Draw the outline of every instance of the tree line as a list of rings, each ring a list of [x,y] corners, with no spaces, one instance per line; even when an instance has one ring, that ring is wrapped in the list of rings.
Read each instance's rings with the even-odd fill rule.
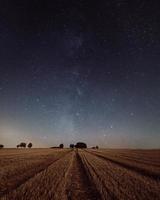
[[[74,145],[75,144],[70,144],[69,147],[72,148],[87,148],[87,144],[82,142],[78,142],[78,143]],[[27,148],[32,148],[33,144],[31,142],[27,144],[28,143],[22,142],[15,147],[20,148],[24,148],[29,147]],[[60,144],[59,146],[49,147],[52,148],[64,148],[64,144]],[[99,147],[97,146],[93,147],[90,148],[94,149],[99,149]],[[4,148],[4,145],[2,144],[0,144],[0,149]]]
[[[22,148],[26,148],[26,145],[28,148],[32,148],[33,144],[31,142],[27,144],[29,145],[26,144],[28,143],[21,142],[21,143],[17,145],[17,148],[21,147]]]
[[[22,142],[15,147],[20,148],[24,148],[29,147],[27,148],[32,148],[33,144],[31,142],[27,144],[29,145],[26,144],[28,143]],[[0,149],[4,148],[4,145],[2,144],[0,144]]]

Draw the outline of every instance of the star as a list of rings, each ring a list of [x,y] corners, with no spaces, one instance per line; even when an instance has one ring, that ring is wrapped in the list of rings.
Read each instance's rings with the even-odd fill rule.
[[[134,113],[132,112],[131,111],[130,116],[134,116]]]
[[[111,101],[114,102],[117,100],[114,98],[112,98]]]
[[[113,129],[113,125],[110,125],[110,129]]]
[[[81,115],[80,114],[79,112],[76,112],[76,115],[77,117]]]
[[[36,98],[36,102],[40,102],[40,98]]]
[[[80,97],[82,94],[82,90],[81,92],[80,88],[77,88],[77,93]]]

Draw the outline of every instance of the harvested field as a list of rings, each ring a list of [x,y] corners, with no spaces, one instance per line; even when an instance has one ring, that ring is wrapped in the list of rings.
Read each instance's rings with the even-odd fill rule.
[[[102,158],[112,162],[129,169],[140,173],[141,174],[151,177],[155,179],[159,179],[160,181],[160,152],[157,150],[149,150],[151,151],[145,150],[121,150],[100,150],[98,151],[92,150],[87,151]]]
[[[40,149],[26,149],[22,150],[1,150],[0,153],[0,196],[7,193],[11,190],[18,187],[20,185],[35,174],[45,169],[46,168],[58,159],[65,155],[65,154],[69,152],[69,150],[60,150]]]
[[[115,160],[107,159],[103,157],[103,151],[102,154],[102,158],[99,153],[94,152],[94,154],[91,150],[89,151],[80,151],[79,153],[83,160],[84,165],[85,165],[91,180],[96,183],[97,187],[103,198],[104,199],[159,199],[160,187],[160,181],[158,178],[156,179],[147,175],[145,177],[144,173],[136,172],[138,171],[129,168],[124,165],[122,165],[118,162],[116,164]]]
[[[87,200],[116,199],[135,199],[144,200],[160,199],[160,150],[132,150],[122,149],[118,150],[107,149],[93,150],[89,149],[85,150],[55,149],[4,149],[0,151],[0,199],[7,200],[22,200],[20,199],[29,200],[43,200],[47,199],[64,200],[79,200],[83,199]]]

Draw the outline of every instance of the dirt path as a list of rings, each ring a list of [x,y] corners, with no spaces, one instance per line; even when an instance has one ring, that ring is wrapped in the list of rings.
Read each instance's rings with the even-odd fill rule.
[[[84,168],[80,157],[78,153],[79,152],[75,152],[74,159],[72,160],[72,164],[68,173],[66,188],[67,199],[70,200],[83,200],[81,199],[88,200],[100,200],[101,198],[95,187],[89,180],[87,176]]]

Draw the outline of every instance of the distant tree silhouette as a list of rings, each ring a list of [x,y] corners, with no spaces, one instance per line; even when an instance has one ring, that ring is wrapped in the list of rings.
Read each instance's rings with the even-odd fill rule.
[[[96,149],[99,149],[99,146],[96,146]]]
[[[26,143],[22,142],[19,144],[19,148],[20,147],[26,148]]]
[[[0,144],[0,149],[4,148],[4,145],[2,144]]]
[[[70,144],[70,148],[74,148],[74,144]]]
[[[65,145],[61,144],[60,143],[59,148],[64,148],[64,146]]]
[[[77,148],[87,148],[87,144],[86,144],[82,142],[78,142],[75,146]]]
[[[17,147],[18,148],[21,146],[18,144]]]
[[[28,146],[28,148],[32,148],[33,144],[32,146],[32,143],[29,143]]]

